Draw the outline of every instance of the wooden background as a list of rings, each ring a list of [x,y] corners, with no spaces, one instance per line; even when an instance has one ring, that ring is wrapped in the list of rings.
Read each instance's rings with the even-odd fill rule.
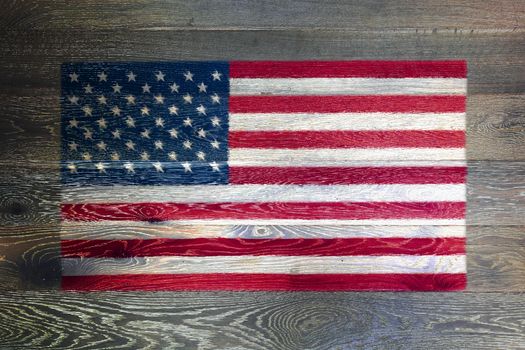
[[[330,1],[257,1],[235,0],[202,1],[88,0],[2,0],[0,12],[0,339],[0,349],[91,349],[96,348],[157,349],[491,349],[525,349],[525,28],[525,2],[521,0],[488,1],[482,0],[418,1],[406,0]],[[64,61],[185,60],[276,59],[467,59],[469,64],[468,101],[468,269],[469,287],[465,293],[131,293],[62,293],[57,290],[60,272],[58,261],[59,145],[59,64]]]

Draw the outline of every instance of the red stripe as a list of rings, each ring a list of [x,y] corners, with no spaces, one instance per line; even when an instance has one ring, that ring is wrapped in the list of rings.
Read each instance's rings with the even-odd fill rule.
[[[229,112],[234,113],[328,113],[353,112],[384,112],[407,113],[426,113],[465,112],[465,96],[461,95],[366,95],[362,96],[354,95],[332,96],[238,96],[234,95],[229,97]]]
[[[467,171],[467,167],[229,167],[229,180],[231,184],[315,184],[322,185],[345,184],[456,184],[465,183]]]
[[[383,148],[387,147],[406,148],[428,147],[447,148],[465,148],[465,131],[436,130],[430,131],[415,130],[401,131],[230,131],[228,143],[231,148],[269,148],[276,149],[323,148]]]
[[[250,255],[311,256],[345,256],[368,255],[441,255],[465,254],[465,238],[345,238],[323,239],[275,239],[207,238],[185,239],[160,239],[102,240],[61,240],[61,248],[62,256],[79,258],[102,257],[122,258],[127,257],[172,256],[233,256]]]
[[[278,274],[148,274],[108,275],[82,276],[62,276],[62,289],[79,291],[104,290],[133,291],[132,290],[150,291],[173,290],[171,291],[191,290],[274,291],[331,291],[372,290],[401,291],[449,291],[462,290],[466,288],[466,274],[322,274],[300,275]]]
[[[454,78],[465,78],[467,73],[466,61],[287,61],[232,61],[230,65],[230,78],[320,78],[324,77],[339,78],[349,77],[392,78],[414,78],[431,77]]]
[[[61,208],[63,220],[88,221],[112,220],[119,221],[126,220],[137,221],[195,220],[206,219],[238,219],[242,220],[259,219],[301,219],[305,220],[326,219],[354,220],[365,219],[412,219],[417,218],[454,219],[465,218],[465,202],[365,202],[361,203],[349,202],[274,202],[252,203],[229,203],[108,203],[86,204],[63,204]]]

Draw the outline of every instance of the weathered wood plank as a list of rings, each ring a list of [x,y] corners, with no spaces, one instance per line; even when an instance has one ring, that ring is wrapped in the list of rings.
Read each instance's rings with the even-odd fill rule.
[[[4,13],[1,24],[18,28],[33,28],[102,29],[107,28],[126,29],[130,28],[155,30],[173,28],[204,29],[247,28],[277,28],[282,29],[299,27],[322,28],[337,28],[372,31],[377,30],[452,30],[457,31],[511,29],[518,28],[525,17],[525,8],[521,2],[507,0],[496,3],[481,1],[458,0],[442,2],[424,2],[413,0],[394,1],[374,1],[370,2],[333,0],[320,2],[308,0],[282,1],[274,0],[260,2],[227,0],[215,1],[170,1],[164,0],[148,1],[88,0],[77,3],[62,0],[26,1],[21,3],[16,1],[8,2],[3,8]],[[111,17],[101,16],[100,13],[111,13]]]
[[[469,174],[467,177],[467,224],[486,225],[491,225],[496,223],[510,225],[523,223],[523,219],[518,219],[518,216],[523,216],[523,209],[525,205],[525,167],[523,163],[505,162],[469,162]],[[508,177],[503,174],[509,173]]]
[[[525,291],[525,234],[525,226],[467,226],[467,258],[468,292]],[[0,289],[35,289],[58,288],[60,280],[59,247],[60,232],[58,225],[31,225],[6,227],[0,229]],[[230,228],[232,234],[236,233],[240,235],[266,235],[283,231],[306,230],[311,232],[314,228],[298,227],[300,228],[272,226],[262,227],[238,226]],[[100,230],[110,236],[120,232],[118,228],[108,226]],[[128,269],[133,270],[136,263],[133,259],[129,259]],[[326,227],[323,229],[337,231],[342,227]],[[155,228],[149,228],[150,235],[157,235]],[[378,229],[371,226],[371,230]]]
[[[15,225],[46,224],[58,222],[58,205],[60,201],[60,187],[57,161],[36,161],[22,162],[1,162],[0,173],[6,182],[0,185],[0,220],[3,225]],[[525,197],[523,189],[525,185],[525,162],[502,162],[468,161],[469,173],[467,179],[467,225],[525,225],[525,219],[522,214],[525,203]]]
[[[134,61],[215,60],[265,60],[404,59],[414,60],[423,59],[468,59],[468,93],[522,93],[525,85],[525,39],[521,32],[501,33],[420,33],[416,34],[400,33],[385,33],[319,30],[280,30],[167,31],[104,31],[56,30],[8,31],[0,35],[1,57],[0,70],[4,71],[0,78],[1,91],[12,91],[24,88],[59,87],[59,63],[66,61]]]
[[[59,143],[60,123],[59,90],[54,88],[44,89],[24,90],[23,95],[15,94],[1,94],[0,98],[4,101],[0,106],[0,133],[3,145],[0,151],[0,158],[14,161],[19,160],[58,161],[60,157]],[[472,160],[525,160],[525,117],[522,112],[525,101],[525,96],[521,94],[470,94],[467,99],[467,159]]]
[[[32,225],[33,226],[4,228],[0,228],[0,289],[6,290],[13,289],[56,289],[60,284],[61,268],[59,259],[60,255],[59,229],[57,225],[40,226]]]
[[[525,312],[525,299],[522,294],[372,293],[324,293],[104,293],[7,292],[0,296],[2,315],[0,319],[0,347],[17,349],[28,348],[78,349],[99,348],[127,348],[242,349],[430,349],[520,349],[525,341],[525,328],[522,317]]]

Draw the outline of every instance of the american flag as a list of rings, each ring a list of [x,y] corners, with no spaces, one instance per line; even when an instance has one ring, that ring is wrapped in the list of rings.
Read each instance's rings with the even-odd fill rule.
[[[466,287],[465,226],[465,137],[466,63],[462,61],[238,61],[226,62],[63,63],[61,73],[62,224],[61,237],[62,287],[67,290],[460,290]]]

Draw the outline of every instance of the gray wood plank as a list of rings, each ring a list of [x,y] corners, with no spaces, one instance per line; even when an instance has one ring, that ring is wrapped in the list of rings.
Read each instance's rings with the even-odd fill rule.
[[[233,30],[211,31],[188,30],[182,31],[82,31],[78,30],[16,31],[12,30],[0,35],[0,54],[3,59],[0,64],[0,91],[14,91],[25,88],[59,87],[59,64],[65,61],[116,61],[233,60],[269,60],[400,59],[468,59],[468,93],[523,93],[525,85],[525,36],[519,32],[491,33],[424,33],[420,34],[356,32],[305,29],[301,30]]]
[[[484,225],[491,225],[497,223],[511,225],[516,224],[520,224],[524,221],[518,217],[523,215],[523,208],[525,208],[525,193],[523,190],[525,187],[525,164],[518,162],[474,162],[468,162],[467,191],[467,224]]]
[[[58,216],[58,205],[60,201],[60,187],[57,161],[47,161],[34,160],[21,162],[0,162],[0,173],[5,181],[0,187],[0,222],[4,225],[23,225],[56,223]],[[469,173],[467,180],[467,225],[525,225],[523,210],[525,206],[525,162],[506,162],[468,161]]]
[[[525,226],[467,226],[467,264],[468,292],[525,291],[525,230]],[[59,244],[60,234],[58,224],[52,225],[37,225],[0,227],[0,289],[23,289],[27,290],[38,289],[59,288],[60,280]],[[238,226],[234,230],[245,233],[250,230],[261,230],[261,227]],[[111,234],[116,230],[106,226],[102,231]],[[131,258],[128,265],[129,271],[133,270],[135,261]],[[281,230],[281,227],[266,227],[265,230]],[[154,234],[155,228],[152,228],[150,233]],[[292,226],[286,230],[295,230]]]
[[[153,293],[101,293],[5,292],[0,297],[1,316],[0,321],[0,347],[12,349],[46,348],[61,349],[125,348],[144,349],[168,348],[203,349],[456,349],[522,349],[525,342],[525,326],[523,322],[525,299],[522,294],[402,293]]]
[[[427,31],[446,30],[456,31],[516,29],[522,25],[525,17],[525,7],[522,2],[509,0],[497,2],[456,0],[441,2],[428,2],[412,0],[390,1],[377,0],[373,1],[351,1],[331,0],[322,2],[307,0],[281,1],[277,0],[253,1],[244,0],[196,1],[176,1],[160,0],[152,1],[86,0],[79,2],[72,2],[65,0],[27,0],[22,2],[16,1],[8,1],[4,4],[1,25],[18,28],[34,28],[101,29],[106,28],[127,29],[131,28],[157,30],[170,28],[207,29],[242,28],[277,28],[281,29],[302,27],[317,28],[330,28],[377,31],[429,30]],[[100,16],[109,12],[112,16]]]
[[[61,93],[56,88],[25,90],[23,95],[15,94],[0,94],[0,98],[3,102],[0,106],[0,136],[4,142],[0,152],[0,159],[17,161],[21,160],[58,161],[60,156],[59,149],[60,114],[58,97]],[[467,101],[467,159],[472,160],[525,160],[525,116],[522,111],[525,101],[525,94],[469,94]]]

